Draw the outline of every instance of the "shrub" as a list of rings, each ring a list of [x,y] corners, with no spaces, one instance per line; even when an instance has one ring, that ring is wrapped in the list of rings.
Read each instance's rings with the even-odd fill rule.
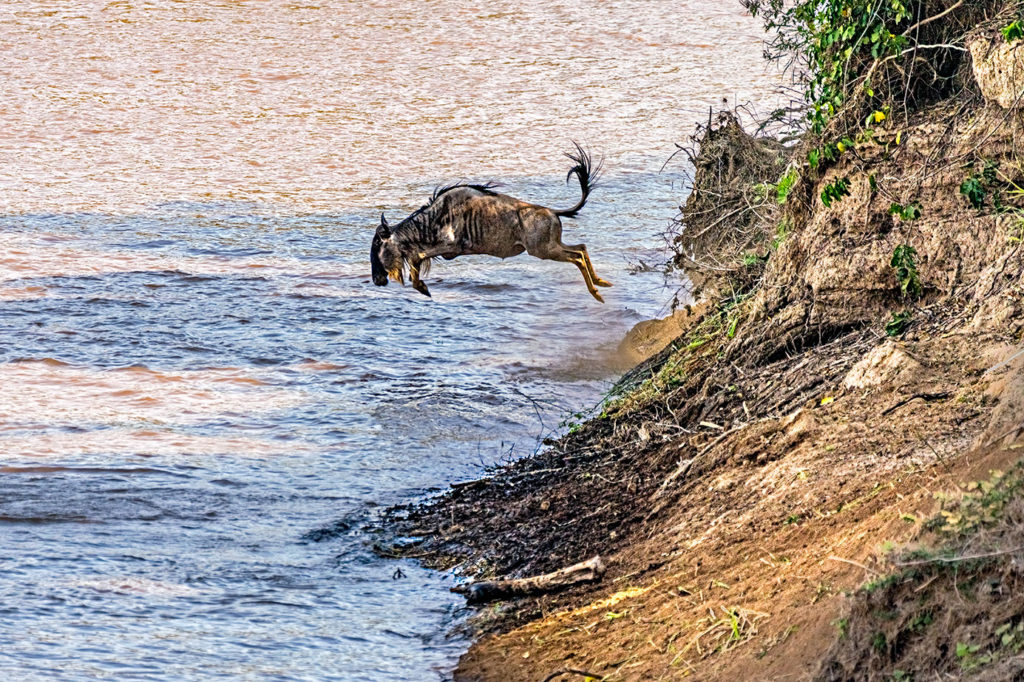
[[[908,245],[904,244],[896,247],[889,265],[894,269],[904,298],[919,299],[923,291],[915,259],[917,254],[915,249]]]

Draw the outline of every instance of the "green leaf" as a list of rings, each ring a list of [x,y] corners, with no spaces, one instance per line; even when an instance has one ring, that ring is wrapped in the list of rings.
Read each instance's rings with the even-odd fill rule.
[[[1024,25],[1019,19],[1002,28],[1001,32],[1006,42],[1011,43],[1024,37]]]
[[[791,168],[780,178],[776,186],[776,195],[777,201],[780,205],[785,203],[792,188],[799,178],[799,174],[796,168]]]
[[[891,319],[885,326],[886,335],[890,337],[898,337],[904,332],[909,324],[912,315],[910,311],[905,310],[894,314]]]
[[[984,200],[987,193],[980,179],[973,175],[963,181],[960,186],[960,193],[966,197],[972,206],[976,209],[981,209],[984,204]]]

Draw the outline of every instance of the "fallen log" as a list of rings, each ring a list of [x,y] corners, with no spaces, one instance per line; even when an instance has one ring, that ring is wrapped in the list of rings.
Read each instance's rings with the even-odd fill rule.
[[[600,581],[605,572],[605,567],[599,555],[590,559],[547,574],[518,579],[508,579],[489,581],[481,581],[466,585],[458,585],[450,589],[453,592],[465,595],[468,603],[473,603],[559,591],[577,584]]]

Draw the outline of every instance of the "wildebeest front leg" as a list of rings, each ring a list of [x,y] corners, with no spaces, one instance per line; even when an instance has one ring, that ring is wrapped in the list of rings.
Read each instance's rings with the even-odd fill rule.
[[[413,288],[428,297],[431,297],[429,290],[424,282],[420,278],[420,270],[419,270],[422,260],[412,260],[410,263],[410,278]]]
[[[611,283],[599,277],[596,273],[584,243],[578,245],[564,247],[568,250],[578,252],[582,258],[589,272],[591,280],[595,285],[603,287],[612,287]]]

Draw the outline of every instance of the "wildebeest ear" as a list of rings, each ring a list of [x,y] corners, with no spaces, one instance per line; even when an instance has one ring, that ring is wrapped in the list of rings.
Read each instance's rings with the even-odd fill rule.
[[[381,222],[379,227],[377,233],[382,239],[386,239],[390,238],[391,234],[389,226],[383,213],[381,215]]]

